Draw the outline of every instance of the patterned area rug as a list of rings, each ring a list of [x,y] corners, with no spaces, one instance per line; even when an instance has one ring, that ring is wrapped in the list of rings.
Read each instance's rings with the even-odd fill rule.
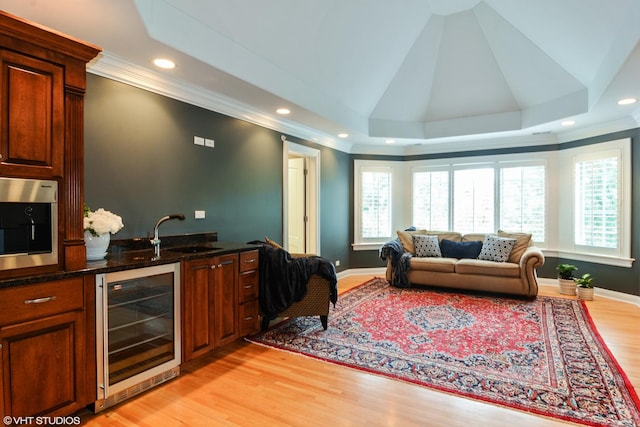
[[[421,289],[400,289],[392,287],[383,279],[375,279],[341,295],[337,305],[329,314],[329,329],[324,332],[317,318],[296,318],[285,321],[265,332],[248,338],[252,342],[290,351],[361,370],[492,403],[570,421],[599,426],[640,426],[640,401],[625,375],[599,336],[583,303],[570,299],[539,297],[534,301],[472,294],[458,294]]]

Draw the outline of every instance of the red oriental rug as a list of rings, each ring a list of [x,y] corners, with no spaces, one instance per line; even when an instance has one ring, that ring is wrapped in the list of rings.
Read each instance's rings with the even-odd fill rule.
[[[392,287],[384,279],[374,279],[341,295],[337,305],[329,314],[329,328],[324,332],[317,318],[305,317],[289,319],[260,334],[247,338],[252,342],[298,353],[326,361],[417,384],[434,389],[542,415],[595,426],[640,426],[640,401],[632,386],[597,332],[584,303],[571,299],[540,297],[533,301],[522,299],[474,294],[461,294],[422,289],[400,289]]]

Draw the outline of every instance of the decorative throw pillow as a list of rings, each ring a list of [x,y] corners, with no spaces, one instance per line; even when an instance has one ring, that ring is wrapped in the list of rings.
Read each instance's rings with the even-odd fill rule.
[[[442,257],[437,236],[429,235],[413,235],[413,239],[415,250],[415,255],[418,257]]]
[[[413,241],[413,235],[419,234],[424,235],[426,234],[426,230],[410,230],[412,231],[404,230],[397,230],[397,234],[399,239],[403,246],[403,248],[406,252],[410,252],[411,254],[415,255],[415,247]]]
[[[519,263],[522,255],[525,251],[532,243],[532,234],[527,233],[515,232],[507,232],[500,229],[497,234],[499,237],[508,238],[513,238],[517,240],[511,252],[508,262],[515,263]]]
[[[459,259],[464,258],[470,258],[474,259],[478,257],[481,251],[483,245],[482,241],[456,242],[444,238],[440,243],[440,247],[443,258],[455,258]]]
[[[487,235],[482,245],[481,251],[477,259],[490,261],[503,262],[508,261],[511,252],[516,242],[516,239],[508,238],[502,238],[495,235]]]

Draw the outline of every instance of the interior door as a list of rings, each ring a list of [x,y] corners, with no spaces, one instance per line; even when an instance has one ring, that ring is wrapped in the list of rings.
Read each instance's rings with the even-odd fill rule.
[[[292,253],[306,253],[306,235],[305,231],[306,213],[305,207],[306,203],[305,162],[305,157],[290,157],[288,160],[288,217],[289,224],[288,231],[288,250]]]

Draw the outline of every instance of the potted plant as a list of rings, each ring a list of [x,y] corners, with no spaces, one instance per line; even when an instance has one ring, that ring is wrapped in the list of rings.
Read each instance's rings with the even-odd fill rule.
[[[566,295],[576,295],[576,284],[573,277],[573,271],[579,270],[576,266],[569,264],[559,264],[556,268],[558,275],[558,281],[561,294]]]
[[[594,288],[592,283],[593,279],[589,273],[583,275],[579,278],[574,279],[577,287],[578,298],[582,300],[593,300]]]

